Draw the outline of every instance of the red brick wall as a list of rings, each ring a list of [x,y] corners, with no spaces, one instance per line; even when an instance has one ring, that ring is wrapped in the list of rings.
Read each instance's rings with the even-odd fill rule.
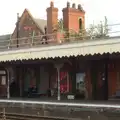
[[[64,26],[66,30],[71,30],[71,29],[76,32],[79,32],[79,20],[81,17],[82,21],[82,27],[83,25],[82,29],[85,29],[85,12],[81,11],[76,8],[67,7],[63,9],[63,16]]]
[[[47,32],[50,33],[48,34],[53,33],[54,26],[55,27],[56,27],[58,23],[58,8],[56,8],[55,9],[54,4],[52,1],[49,8],[47,8],[46,12],[47,10]]]
[[[19,26],[19,36],[18,37],[21,38],[28,37],[32,37],[33,33],[34,30],[35,34],[34,35],[36,36],[42,34],[40,30],[36,24],[31,16],[26,9],[23,13],[23,14],[20,19]],[[12,36],[12,39],[16,39],[11,41],[11,45],[12,47],[16,47],[17,43],[16,37],[17,38],[17,33],[16,32],[18,31],[15,30]],[[19,40],[19,44],[21,44],[20,47],[23,43],[25,46],[28,46],[28,43],[31,43],[32,40],[26,39],[22,39],[24,40]]]

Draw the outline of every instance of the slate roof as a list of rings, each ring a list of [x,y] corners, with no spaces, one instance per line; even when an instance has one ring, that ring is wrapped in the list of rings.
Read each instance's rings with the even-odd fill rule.
[[[0,35],[0,49],[1,49],[4,48],[2,49],[7,48],[7,46],[9,43],[10,38],[12,34],[8,34],[4,35]],[[44,28],[47,24],[47,21],[43,19],[39,19],[33,18],[36,23],[44,34]]]
[[[26,10],[27,10],[27,11],[29,14],[33,19],[36,24],[44,35],[45,30],[44,29],[47,25],[47,20],[36,18],[32,17],[32,16],[29,11],[30,10],[24,9]],[[11,34],[8,34],[4,35],[0,35],[0,49],[3,48],[4,49],[5,47],[6,49],[9,43],[10,37],[13,35]]]
[[[47,20],[34,18],[31,13],[28,9],[23,10],[26,11],[27,11],[30,16],[34,21],[39,28],[44,35],[45,30],[44,32],[44,27],[47,26]],[[23,11],[23,13],[24,13],[24,12]]]
[[[44,29],[47,25],[47,20],[41,19],[39,19],[33,18],[36,23],[44,34],[44,31],[45,33]]]
[[[0,40],[4,40],[2,39],[6,40],[4,39],[10,39],[11,34],[7,34],[5,35],[0,35]]]
[[[10,41],[11,34],[8,34],[4,35],[0,35],[0,49],[5,48],[7,48],[8,43],[9,45],[9,39]]]

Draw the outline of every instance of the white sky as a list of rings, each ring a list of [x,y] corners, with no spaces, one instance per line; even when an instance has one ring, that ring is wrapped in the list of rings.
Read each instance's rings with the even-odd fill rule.
[[[46,8],[49,6],[50,0],[1,0],[0,3],[0,13],[1,17],[0,22],[0,34],[12,33],[13,31],[15,26],[17,13],[21,13],[19,14],[21,15],[25,8],[28,8],[31,13],[34,17],[41,18],[46,18]],[[78,4],[78,3],[82,4],[83,7],[86,12],[86,25],[87,27],[90,23],[97,22],[103,20],[104,20],[104,16],[107,16],[109,25],[110,24],[113,24],[120,23],[120,15],[119,13],[120,9],[119,4],[120,6],[120,0],[69,0],[70,1],[74,2]],[[55,2],[55,6],[59,8],[59,17],[63,16],[62,15],[62,11],[61,11],[64,6],[66,6],[66,3],[68,0],[54,0]]]

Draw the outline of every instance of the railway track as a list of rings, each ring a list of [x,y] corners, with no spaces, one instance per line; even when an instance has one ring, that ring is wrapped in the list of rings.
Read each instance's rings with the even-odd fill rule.
[[[0,120],[71,120],[68,118],[57,117],[47,116],[40,116],[34,115],[20,114],[6,113],[5,114],[1,113],[0,114]]]

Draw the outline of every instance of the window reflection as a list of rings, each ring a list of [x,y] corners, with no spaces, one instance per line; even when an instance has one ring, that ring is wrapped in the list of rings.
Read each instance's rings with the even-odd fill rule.
[[[71,82],[69,78],[69,72],[65,71],[61,71],[60,74],[60,92],[63,94],[67,93],[71,91],[71,85],[72,87]],[[54,92],[54,94],[57,93],[58,87],[58,76],[56,72],[56,75],[52,75],[51,78],[51,88]]]
[[[77,73],[76,76],[76,88],[77,94],[76,92],[77,96],[78,97],[80,98],[83,97],[81,98],[85,97],[86,93],[85,84],[85,73]]]

